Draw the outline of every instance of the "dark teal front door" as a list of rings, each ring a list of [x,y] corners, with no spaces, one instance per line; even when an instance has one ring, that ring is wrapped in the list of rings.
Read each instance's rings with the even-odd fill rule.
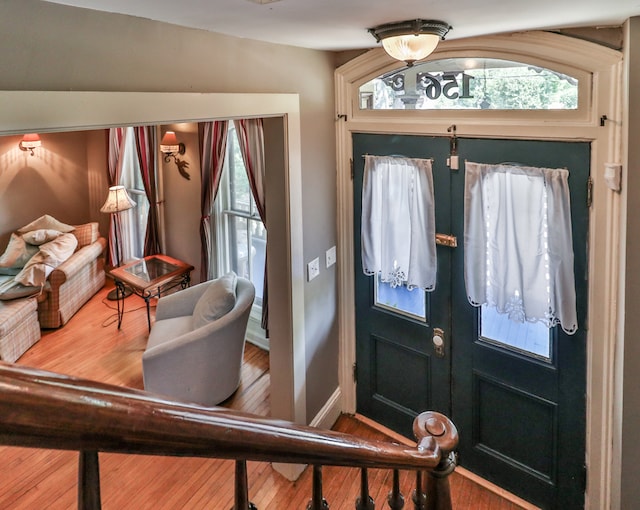
[[[357,134],[353,136],[354,155],[354,226],[357,388],[357,411],[409,437],[414,416],[423,410],[437,410],[451,417],[460,431],[459,464],[543,508],[575,509],[584,507],[585,406],[587,273],[586,257],[588,217],[586,198],[590,156],[589,143],[510,140],[458,139],[460,170],[450,170],[446,163],[450,148],[450,139],[418,136]],[[467,303],[463,262],[464,160],[485,163],[511,162],[531,166],[569,169],[576,291],[579,331],[569,337],[558,327],[536,333],[539,341],[532,348],[522,336],[535,333],[518,331],[503,339],[501,321]],[[388,296],[388,289],[362,271],[360,247],[360,216],[364,154],[433,158],[436,232],[457,237],[458,247],[438,246],[438,271],[436,291],[424,294],[423,313],[404,312],[403,297]],[[436,348],[434,335],[444,339],[442,347]]]

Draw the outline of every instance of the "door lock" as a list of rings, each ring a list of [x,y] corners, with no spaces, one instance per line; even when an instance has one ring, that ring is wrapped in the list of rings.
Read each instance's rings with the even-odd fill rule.
[[[444,331],[439,328],[434,328],[433,330],[432,343],[433,341],[435,355],[440,358],[445,358],[445,342]]]

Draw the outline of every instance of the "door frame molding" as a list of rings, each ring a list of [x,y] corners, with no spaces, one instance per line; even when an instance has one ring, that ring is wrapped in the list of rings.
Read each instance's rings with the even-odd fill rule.
[[[621,122],[608,122],[600,126],[600,116],[606,114],[609,119],[622,119],[622,53],[593,43],[548,32],[522,33],[444,41],[428,60],[457,57],[483,56],[529,62],[557,70],[575,69],[583,76],[591,77],[590,102],[581,104],[577,112],[535,112],[447,111],[447,117],[414,111],[409,115],[402,111],[362,112],[354,108],[361,84],[399,65],[380,48],[371,50],[339,67],[335,72],[337,169],[338,229],[339,356],[339,377],[343,412],[355,413],[356,399],[353,365],[355,361],[354,257],[353,236],[353,182],[351,178],[352,134],[356,132],[415,134],[430,136],[447,136],[447,128],[455,122],[460,137],[545,139],[567,141],[591,141],[591,175],[594,187],[593,202],[590,212],[588,259],[589,275],[587,337],[587,387],[586,446],[587,483],[586,508],[609,508],[613,492],[612,467],[621,460],[614,457],[613,446],[616,403],[621,397],[615,389],[615,348],[622,341],[618,322],[619,312],[618,296],[625,283],[620,280],[620,252],[625,242],[620,222],[621,202],[626,199],[626,190],[616,194],[605,186],[604,162],[623,160],[622,127]]]

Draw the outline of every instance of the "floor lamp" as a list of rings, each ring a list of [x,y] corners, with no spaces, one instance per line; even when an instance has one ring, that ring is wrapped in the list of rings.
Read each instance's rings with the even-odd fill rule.
[[[121,259],[120,248],[118,236],[119,230],[119,224],[117,216],[122,212],[135,207],[135,203],[128,194],[125,187],[121,185],[110,186],[107,198],[103,206],[101,207],[100,212],[111,214],[114,225],[115,248],[116,256],[116,267],[120,267]],[[118,290],[114,289],[107,295],[107,299],[112,300],[116,300],[118,296]],[[131,289],[126,289],[123,298],[128,297],[131,293]]]

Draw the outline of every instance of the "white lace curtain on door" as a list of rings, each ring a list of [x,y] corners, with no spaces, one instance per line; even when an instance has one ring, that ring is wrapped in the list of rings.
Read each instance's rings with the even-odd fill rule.
[[[406,284],[408,289],[419,288],[429,291],[436,289],[436,266],[434,196],[431,160],[367,155],[365,161],[362,201],[362,261],[364,273],[368,275],[378,274],[381,281],[396,287]]]
[[[465,281],[469,302],[475,306],[487,305],[496,307],[498,312],[508,314],[510,319],[520,322],[541,322],[550,327],[560,324],[567,334],[576,333],[577,326],[570,205],[567,170],[504,165],[491,165],[466,162],[465,187],[465,224],[464,247]]]

